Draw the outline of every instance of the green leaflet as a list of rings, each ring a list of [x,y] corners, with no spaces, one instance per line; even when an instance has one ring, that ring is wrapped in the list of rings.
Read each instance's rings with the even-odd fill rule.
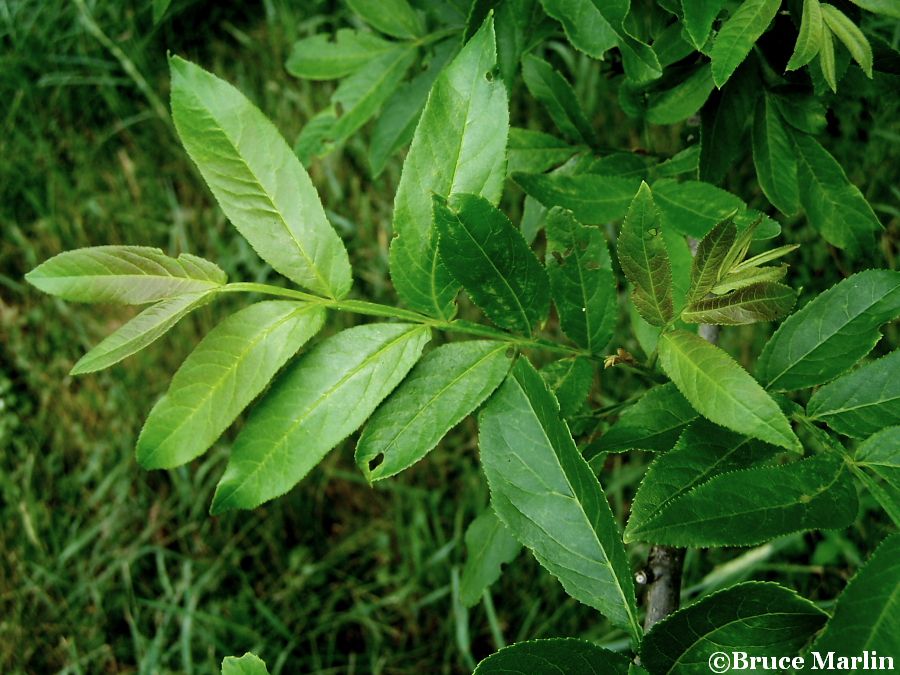
[[[222,662],[221,669],[221,675],[269,675],[266,665],[261,659],[252,653],[249,652],[238,658],[233,656],[225,657]]]
[[[795,132],[793,136],[798,164],[799,198],[810,222],[828,242],[853,254],[857,254],[873,246],[874,234],[883,228],[868,203],[858,188],[849,181],[843,169],[825,148],[809,135]]]
[[[370,61],[355,73],[343,80],[333,94],[332,103],[340,106],[342,113],[335,121],[329,132],[329,138],[335,142],[341,142],[347,139],[372,117],[395,91],[408,70],[416,60],[417,50],[414,45],[403,45]]]
[[[348,4],[354,12],[375,29],[390,36],[402,39],[413,39],[424,35],[424,25],[420,16],[407,0],[379,0],[375,3],[368,0],[346,0]]]
[[[826,127],[825,106],[815,95],[802,93],[789,93],[776,95],[774,99],[784,121],[796,130],[815,135],[822,133]]]
[[[853,471],[856,478],[868,489],[896,527],[900,527],[900,472],[895,469],[870,469],[871,473],[856,467]],[[878,481],[879,477],[885,480],[884,485]],[[895,433],[900,430],[895,427],[890,427]]]
[[[485,590],[500,578],[502,566],[511,562],[517,557],[522,547],[496,515],[493,509],[488,507],[470,524],[465,533],[466,559],[460,583],[460,594],[463,604],[469,608],[480,601]]]
[[[560,174],[519,174],[513,175],[513,179],[532,197],[548,208],[557,206],[571,211],[576,219],[585,224],[600,224],[623,218],[641,182],[639,178],[625,178],[614,176],[591,174],[570,175]]]
[[[711,290],[712,294],[720,295],[760,283],[770,282],[779,282],[786,276],[788,265],[784,264],[777,266],[743,268],[726,274]]]
[[[742,64],[718,94],[715,91],[701,112],[700,144],[701,148],[699,174],[701,180],[715,183],[720,182],[732,166],[735,159],[743,149],[742,139],[749,119],[754,110],[756,99],[761,93],[758,70],[755,60],[751,59]]]
[[[301,130],[294,142],[293,150],[303,165],[308,166],[313,158],[327,154],[333,146],[328,137],[337,119],[333,107],[329,107],[320,111],[310,118]]]
[[[99,303],[144,304],[183,294],[213,290],[228,281],[225,273],[214,263],[189,254],[180,254],[177,259],[165,255],[160,249],[138,246],[99,246],[68,251],[55,255],[25,275],[26,280],[42,291],[69,301]]]
[[[696,50],[688,40],[682,24],[675,22],[666,27],[655,35],[652,47],[658,58],[660,65],[663,69],[687,57]]]
[[[881,14],[895,18],[900,18],[900,7],[892,0],[850,0],[855,4],[860,7],[874,13]]]
[[[372,60],[397,49],[396,43],[387,41],[371,33],[359,30],[338,29],[333,42],[327,34],[319,34],[297,41],[294,45],[285,65],[288,72],[295,77],[316,80],[328,80],[341,78],[352,74]]]
[[[492,503],[497,514],[520,542],[532,549],[539,562],[558,578],[572,597],[599,610],[615,625],[627,630],[636,643],[640,635],[630,566],[609,506],[596,478],[576,447],[565,423],[560,419],[558,405],[539,375],[525,359],[519,359],[504,383],[487,403],[479,418],[481,462],[490,487]]]
[[[439,247],[441,261],[451,275],[466,291],[471,299],[497,325],[508,330],[530,335],[534,324],[544,321],[549,310],[550,290],[546,272],[519,232],[502,212],[481,196],[460,193],[452,196],[449,203],[435,196],[435,227],[440,236]]]
[[[625,276],[634,286],[632,300],[637,310],[644,319],[654,326],[664,326],[673,317],[672,278],[671,264],[659,224],[659,214],[649,187],[643,181],[629,208],[618,237],[617,254]]]
[[[448,196],[458,192],[477,194],[496,204],[499,200],[505,176],[505,151],[508,129],[508,113],[506,91],[501,78],[492,76],[497,60],[493,23],[490,18],[436,79],[417,127],[403,169],[394,202],[393,226],[395,235],[390,252],[390,269],[394,284],[401,298],[413,308],[430,315],[446,318],[452,315],[458,286],[440,264],[432,224],[432,195]]]
[[[900,272],[887,270],[866,270],[840,282],[788,317],[766,344],[759,358],[757,371],[761,380],[774,390],[793,390],[821,384],[844,372],[870,351],[881,337],[878,327],[900,315]]]
[[[672,229],[684,235],[699,238],[705,236],[714,226],[738,212],[744,211],[746,207],[742,200],[734,195],[711,184],[699,181],[685,181],[680,183],[670,179],[664,179],[653,182],[653,198],[659,209],[664,228]]]
[[[680,0],[683,13],[683,23],[685,31],[694,47],[699,50],[703,48],[709,38],[714,20],[718,15],[724,4],[724,0]]]
[[[546,266],[554,300],[563,330],[577,344],[594,353],[600,353],[612,338],[617,318],[617,290],[605,237],[600,229],[581,225],[568,211],[556,208],[550,211],[546,221],[547,247]]]
[[[826,614],[794,591],[771,582],[749,582],[739,584],[705,597],[656,624],[646,637],[641,648],[641,662],[655,675],[707,675],[711,672],[710,659],[715,652],[725,652],[730,656],[732,649],[752,649],[751,656],[793,657],[798,655],[811,637],[827,620]]]
[[[858,508],[856,489],[842,458],[832,454],[821,454],[785,465],[751,468],[718,475],[670,502],[664,510],[634,527],[627,535],[627,541],[639,541],[677,546],[746,546],[755,545],[792,532],[817,529],[837,529],[849,526],[856,517]]]
[[[670,158],[664,161],[656,166],[656,175],[660,177],[674,177],[687,174],[694,177],[696,176],[699,168],[699,161],[701,148],[699,143],[695,143],[677,153]]]
[[[585,640],[570,638],[550,638],[520,642],[506,647],[488,657],[479,663],[473,675],[509,675],[513,674],[532,675],[559,675],[563,674],[594,675],[629,675],[630,660],[621,654],[609,651]]]
[[[774,17],[781,3],[780,0],[743,0],[740,6],[724,24],[718,33],[710,53],[713,77],[717,86],[722,87],[748,55],[756,42],[765,31]]]
[[[329,223],[315,189],[298,159],[269,120],[234,87],[197,66],[178,57],[171,57],[172,92],[171,97],[173,119],[180,138],[226,215],[262,258],[277,271],[296,283],[313,291],[337,298],[345,297],[352,283],[349,260],[342,242]]]
[[[858,464],[874,467],[883,467],[900,469],[900,426],[895,426],[884,428],[867,439],[856,449],[855,459]]]
[[[728,255],[735,243],[737,232],[732,219],[726,219],[714,227],[699,243],[691,267],[691,278],[690,291],[686,299],[688,305],[704,299],[729,270],[725,266]]]
[[[658,93],[654,93],[649,96],[646,120],[654,124],[674,124],[682,121],[697,113],[709,97],[715,86],[712,77],[710,65],[706,63],[699,67],[675,86]]]
[[[208,302],[215,291],[195,292],[161,300],[146,309],[119,328],[84,355],[71,369],[70,375],[78,375],[102,370],[145,348],[160,337],[186,315],[198,307]]]
[[[574,47],[596,59],[602,59],[607,51],[617,46],[618,39],[615,31],[598,6],[591,0],[539,0],[547,14],[561,23],[568,39]]]
[[[514,127],[510,129],[509,137],[508,174],[523,172],[528,173],[540,173],[560,165],[572,157],[575,153],[585,149],[583,146],[574,146],[549,134],[537,131]]]
[[[780,319],[788,314],[796,301],[796,292],[791,288],[783,284],[770,282],[761,282],[746,286],[730,293],[697,301],[686,308],[681,314],[681,319],[688,323],[700,323],[720,325],[738,325]]]
[[[620,452],[635,449],[653,451],[663,451],[671,449],[687,425],[699,416],[697,412],[678,391],[673,382],[654,387],[646,392],[635,404],[627,408],[614,425],[586,450],[585,457],[589,459],[602,452]]]
[[[593,384],[594,370],[590,360],[584,357],[576,357],[560,359],[549,363],[540,370],[541,375],[559,403],[561,416],[566,419],[575,415],[583,409]]]
[[[235,508],[253,508],[288,491],[316,465],[329,450],[360,426],[414,365],[430,336],[427,328],[417,325],[376,323],[353,327],[323,341],[291,366],[279,379],[253,411],[234,443],[226,470],[217,487],[211,509],[213,515]]]
[[[371,483],[397,474],[421,459],[455,426],[487,398],[506,376],[511,364],[507,344],[493,341],[468,341],[448,344],[435,349],[422,359],[398,388],[374,414],[365,427],[356,448],[356,463]],[[370,463],[380,456],[381,460],[373,469]]]
[[[171,0],[152,0],[152,12],[154,25],[159,24],[164,17],[171,3]]]
[[[853,58],[859,65],[870,79],[872,78],[873,56],[871,47],[868,40],[860,29],[842,12],[830,4],[825,4],[820,7],[825,24],[831,32],[835,36],[844,44]]]
[[[883,656],[888,655],[897,658],[897,637],[900,633],[900,543],[900,535],[895,534],[885,539],[852,579],[838,599],[832,616],[822,633],[811,648],[823,654],[832,651],[838,656],[860,656],[865,651],[879,652]]]
[[[681,329],[661,334],[658,345],[660,365],[695,409],[710,421],[742,434],[750,436],[790,450],[801,451],[801,446],[790,425],[776,403],[748,373],[724,351],[693,334]]]
[[[229,317],[208,333],[187,358],[174,376],[167,392],[152,409],[138,439],[136,453],[138,462],[146,469],[173,468],[194,459],[207,450],[240,413],[265,387],[278,371],[321,328],[326,312],[321,306],[287,301],[265,301],[250,306]]]
[[[800,29],[794,50],[786,67],[787,71],[795,70],[809,63],[819,52],[823,37],[824,25],[822,14],[822,8],[818,0],[804,0],[803,5]]]
[[[765,94],[759,98],[752,128],[752,157],[761,189],[772,204],[786,215],[791,215],[799,211],[799,201],[796,157],[789,130],[784,125],[773,98]]]
[[[680,437],[674,448],[659,455],[650,466],[631,505],[631,511],[625,534],[626,541],[630,540],[631,534],[660,514],[675,500],[712,478],[732,471],[758,466],[770,461],[781,452],[778,448],[728,431],[702,419],[690,424]]]
[[[863,482],[890,517],[896,526],[900,527],[900,425],[885,428],[871,436],[858,446],[855,456],[854,474]],[[878,483],[878,477],[885,482],[884,488]]]
[[[487,1],[494,6],[497,36],[499,66],[508,90],[515,85],[522,55],[547,36],[552,29],[547,20],[538,0],[507,0],[497,3],[492,0]]]
[[[553,121],[565,137],[575,142],[590,145],[596,144],[597,136],[585,114],[570,84],[548,63],[532,55],[526,55],[522,60],[522,76],[528,90],[546,109]]]
[[[439,44],[425,71],[420,73],[407,82],[399,86],[384,105],[374,124],[369,151],[369,162],[373,177],[380,175],[390,157],[403,146],[410,142],[434,82],[448,61],[455,56],[459,48],[454,41],[448,40]]]
[[[887,356],[867,364],[841,377],[822,387],[813,394],[807,406],[807,414],[813,419],[823,421],[837,432],[857,438],[865,438],[887,426],[900,423],[900,350],[895,350]]]
[[[834,47],[832,33],[827,27],[823,28],[822,37],[819,54],[819,63],[824,79],[833,92],[837,93],[837,77]]]

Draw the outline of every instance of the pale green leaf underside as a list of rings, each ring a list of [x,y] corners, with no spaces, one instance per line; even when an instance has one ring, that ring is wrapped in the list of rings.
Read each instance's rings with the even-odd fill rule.
[[[858,507],[856,489],[848,471],[840,458],[833,455],[817,455],[783,466],[770,466],[745,469],[719,475],[671,501],[664,510],[626,533],[626,540],[678,546],[752,546],[795,531],[845,528],[856,518]]]
[[[687,323],[701,323],[721,325],[738,325],[764,321],[771,321],[785,317],[796,302],[796,292],[791,288],[783,284],[770,282],[762,282],[746,286],[727,294],[700,300],[688,306],[681,314],[681,318]]]
[[[398,388],[375,413],[365,427],[356,448],[356,462],[369,481],[373,482],[397,474],[423,458],[447,433],[486,399],[505,377],[511,365],[507,344],[490,341],[467,341],[444,345],[432,351],[421,360]],[[370,470],[370,463],[377,458],[381,460]]]
[[[801,451],[800,443],[777,404],[747,372],[725,352],[695,335],[682,330],[662,334],[659,340],[659,363],[685,397],[703,416],[715,423],[735,431],[790,450]]]
[[[635,641],[640,635],[630,568],[617,526],[597,479],[575,446],[566,424],[559,417],[558,405],[539,375],[526,360],[520,359],[504,383],[489,401],[481,413],[479,442],[482,465],[489,483],[494,509],[516,538],[531,549],[540,563],[559,579],[568,593],[578,600],[599,610],[615,625],[627,630]]]
[[[315,292],[338,298],[347,294],[352,282],[349,261],[344,245],[328,221],[316,190],[296,156],[270,121],[236,88],[197,66],[178,57],[171,57],[170,64],[172,79],[172,114],[179,137],[228,218],[262,258],[277,271],[296,283]]]
[[[858,438],[864,438],[888,426],[900,423],[900,350],[896,350],[890,354],[841,377],[817,390],[808,402],[807,413],[811,418],[823,421],[839,433]]]
[[[80,359],[73,367],[69,374],[78,375],[93,372],[104,369],[143,349],[160,337],[188,313],[207,302],[214,294],[214,290],[196,293],[190,293],[162,300],[144,310],[103,340]]]
[[[709,675],[710,656],[716,652],[726,652],[752,650],[752,656],[796,656],[812,636],[826,621],[827,615],[811,602],[799,596],[794,591],[774,583],[750,582],[736,585],[709,596],[671,615],[654,626],[643,642],[641,650],[641,662],[655,675]]]
[[[400,296],[412,308],[430,315],[447,318],[451,316],[458,286],[439,262],[436,237],[432,225],[432,198],[434,194],[445,197],[462,192],[480,195],[495,205],[499,200],[506,172],[505,152],[509,117],[506,92],[502,79],[491,75],[497,61],[493,22],[490,18],[435,81],[418,124],[403,168],[394,203],[393,225],[395,237],[391,244],[390,257],[391,277]]]
[[[792,390],[821,384],[844,372],[871,350],[880,338],[879,326],[900,315],[900,272],[888,270],[867,270],[845,279],[820,295],[786,319],[765,346],[758,362],[758,372],[762,381],[768,383],[768,387],[777,390]]]
[[[897,658],[897,640],[900,633],[900,535],[894,534],[883,542],[851,581],[839,597],[832,616],[822,634],[814,644],[813,649],[823,652],[834,651],[837,655],[846,656],[860,655],[867,651],[874,651]]]
[[[144,304],[184,294],[213,290],[228,281],[225,274],[215,263],[189,254],[182,254],[176,259],[166,255],[159,249],[139,246],[100,246],[66,251],[47,260],[26,275],[26,280],[42,291],[69,301],[101,303]]]
[[[374,323],[350,328],[323,341],[293,364],[279,379],[261,402],[256,406],[234,444],[227,468],[217,487],[211,510],[213,514],[236,508],[253,508],[288,491],[316,465],[330,449],[357,429],[413,367],[430,335],[428,329],[418,325]]]
[[[549,638],[516,643],[504,648],[481,661],[475,670],[473,675],[629,675],[630,660],[623,655],[605,649],[585,640],[570,638]]]
[[[167,392],[152,409],[138,439],[136,454],[138,462],[145,468],[171,468],[185,463],[204,453],[238,415],[265,387],[278,371],[322,326],[326,311],[319,306],[287,301],[267,301],[252,305],[227,318],[205,336],[175,374]]]
[[[500,578],[502,566],[511,562],[516,558],[522,547],[496,515],[492,508],[488,507],[468,527],[465,535],[466,559],[460,582],[460,596],[464,605],[471,607],[480,601],[485,590]]]

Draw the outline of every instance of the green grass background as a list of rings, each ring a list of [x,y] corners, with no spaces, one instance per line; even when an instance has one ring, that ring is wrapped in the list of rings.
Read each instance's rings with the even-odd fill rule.
[[[128,318],[128,309],[70,305],[35,292],[21,278],[29,268],[64,249],[103,244],[148,244],[176,254],[185,250],[215,260],[234,278],[259,282],[273,276],[225,220],[177,141],[167,114],[167,50],[189,58],[236,84],[262,108],[291,143],[307,119],[326,104],[332,85],[296,81],[282,67],[294,40],[353,20],[335,2],[270,0],[244,3],[176,2],[167,20],[154,28],[149,3],[91,0],[0,0],[0,492],[0,673],[215,673],[222,656],[254,649],[274,672],[359,673],[464,672],[500,645],[522,639],[571,634],[622,647],[626,644],[596,613],[570,599],[528,554],[519,557],[481,605],[466,611],[456,598],[466,524],[487,504],[487,490],[478,472],[473,425],[466,422],[421,464],[373,491],[352,465],[352,442],[336,450],[291,493],[253,512],[209,518],[207,508],[234,433],[227,434],[205,458],[173,472],[144,472],[133,460],[133,448],[142,420],[183,358],[209,327],[243,302],[234,298],[199,311],[150,348],[107,371],[75,380],[66,374],[79,355]],[[777,579],[827,604],[887,527],[867,497],[859,521],[850,532],[791,536],[757,549],[690,553],[685,574],[689,596],[747,577]],[[364,133],[330,156],[314,162],[309,171],[352,255],[358,296],[392,303],[387,271],[390,212],[401,160],[396,159],[376,181],[368,176]],[[848,96],[837,108],[829,146],[870,198],[888,228],[882,241],[883,265],[893,267],[898,219],[897,98],[886,96],[873,107]],[[626,148],[653,142],[659,152],[675,151],[697,128],[641,130],[615,110],[614,95],[595,63],[560,50],[560,57],[611,144]],[[792,280],[810,294],[866,263],[844,260],[799,223],[787,240],[809,242]],[[612,458],[602,478],[620,516],[643,471],[644,459]],[[595,404],[612,405],[634,392],[631,376],[613,371],[595,388]],[[759,332],[732,331],[727,347],[747,360],[759,351]],[[762,206],[748,166],[738,166],[729,180],[738,194]],[[513,103],[513,118],[519,124],[542,125],[541,113],[524,102]],[[639,545],[630,551],[636,568],[647,553]],[[897,46],[896,28],[882,31]]]

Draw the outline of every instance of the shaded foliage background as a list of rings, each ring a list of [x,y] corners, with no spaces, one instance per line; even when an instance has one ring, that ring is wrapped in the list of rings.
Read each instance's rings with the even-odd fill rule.
[[[354,467],[349,441],[287,496],[252,512],[209,518],[206,511],[234,431],[224,437],[205,461],[171,472],[143,472],[133,460],[133,446],[144,417],[191,346],[236,304],[201,309],[154,346],[110,371],[74,380],[65,373],[86,348],[127,319],[121,309],[73,307],[41,295],[21,280],[26,270],[61,250],[100,244],[145,244],[207,256],[236,278],[261,281],[274,276],[227,223],[176,139],[167,112],[167,50],[192,59],[247,92],[290,141],[327,101],[333,85],[294,80],[282,67],[295,39],[354,22],[339,2],[175,3],[168,18],[154,29],[149,4],[76,0],[0,1],[0,445],[0,669],[4,672],[210,672],[225,655],[253,648],[276,672],[462,672],[503,643],[527,638],[572,635],[603,641],[610,628],[594,611],[571,600],[529,555],[522,555],[492,590],[493,600],[466,611],[457,598],[465,527],[487,501],[487,489],[478,473],[473,424],[460,426],[427,460],[373,491]],[[750,550],[689,551],[684,584],[689,595],[705,594],[739,578],[777,579],[815,600],[828,602],[887,529],[884,517],[865,494],[859,520],[849,532],[796,535]],[[834,100],[823,142],[847,170],[885,225],[879,265],[895,268],[900,197],[898,77],[881,74],[872,82],[850,68]],[[375,181],[369,175],[364,131],[332,155],[313,162],[310,173],[354,263],[358,296],[392,303],[387,270],[391,207],[401,165],[397,157]],[[557,43],[549,54],[571,79],[606,145],[670,155],[698,134],[697,124],[643,128],[623,115],[616,102],[615,65],[594,62]],[[850,261],[799,220],[783,223],[793,241],[810,242],[792,260],[790,284],[803,288],[801,301],[872,261]],[[646,464],[639,459],[610,458],[603,478],[617,514],[622,515]],[[592,392],[596,407],[612,409],[640,386],[626,370],[603,373]],[[748,155],[733,166],[724,184],[755,207],[766,208]],[[723,332],[723,345],[746,364],[759,352],[764,329],[750,326]],[[544,113],[525,97],[511,101],[512,124],[548,129]],[[874,24],[868,27],[897,47],[897,27]],[[504,207],[515,218],[522,194],[511,188]],[[621,344],[634,350],[622,312]],[[646,557],[645,547],[631,547],[635,567]],[[896,325],[878,350],[898,341]]]

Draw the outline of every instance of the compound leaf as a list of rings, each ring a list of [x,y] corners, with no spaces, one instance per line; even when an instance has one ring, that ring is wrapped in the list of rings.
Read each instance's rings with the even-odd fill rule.
[[[576,344],[598,354],[611,340],[617,319],[617,292],[609,253],[604,235],[599,228],[581,225],[570,212],[555,207],[549,213],[546,221],[547,245],[546,265],[554,300],[563,330]]]
[[[432,351],[421,360],[398,388],[373,415],[365,427],[356,448],[356,463],[369,481],[373,482],[399,473],[424,457],[447,433],[486,399],[506,376],[511,364],[507,344],[491,341],[465,341],[442,346]],[[369,464],[380,457],[381,461],[371,469]]]
[[[758,362],[759,377],[769,388],[777,390],[794,390],[824,383],[845,371],[871,350],[881,337],[878,327],[900,315],[900,272],[888,270],[867,270],[843,280],[811,301],[786,319],[764,347]]]
[[[430,336],[427,328],[418,325],[374,323],[353,327],[324,340],[294,363],[278,380],[254,410],[234,443],[226,470],[217,487],[211,509],[213,515],[235,508],[249,509],[287,492],[315,466],[330,449],[357,429],[412,368]]]
[[[113,365],[146,347],[163,335],[182,318],[195,309],[209,301],[215,291],[206,291],[186,294],[164,299],[144,310],[103,340],[80,359],[70,371],[70,375],[78,375],[98,371]]]
[[[656,624],[642,643],[641,661],[651,672],[660,674],[699,675],[718,671],[710,657],[719,654],[725,659],[730,659],[732,650],[735,646],[753,645],[752,656],[789,657],[798,655],[810,638],[827,621],[827,614],[794,591],[771,582],[745,582],[705,597]]]
[[[807,406],[807,414],[813,419],[823,421],[837,432],[857,438],[865,438],[887,426],[900,423],[900,350],[896,350],[890,354],[865,365],[850,373],[846,374],[817,390],[811,398]]]
[[[790,450],[801,451],[800,443],[777,404],[747,372],[725,352],[694,334],[681,330],[661,334],[658,345],[660,365],[695,409],[710,421],[742,434],[750,436]]]
[[[170,57],[172,114],[180,138],[226,215],[262,258],[277,271],[296,283],[313,291],[337,298],[345,296],[352,283],[349,261],[344,245],[328,221],[316,190],[296,156],[269,120],[233,86],[195,65],[178,57]]]
[[[550,289],[546,271],[526,243],[520,231],[514,227],[505,214],[481,196],[460,193],[452,196],[449,203],[435,196],[435,226],[440,238],[439,248],[441,260],[451,275],[466,291],[472,300],[494,323],[503,328],[530,335],[534,324],[545,320],[549,311]]]
[[[712,62],[712,73],[716,86],[722,87],[748,55],[756,42],[765,31],[774,17],[781,3],[780,0],[743,0],[740,6],[723,25],[715,38],[710,55]]]
[[[25,275],[26,280],[42,291],[69,301],[99,303],[144,304],[184,294],[212,290],[227,282],[226,274],[214,263],[189,254],[180,254],[177,259],[165,255],[160,249],[138,246],[99,246],[68,251],[55,255]]]
[[[560,675],[560,673],[577,673],[581,675],[629,675],[630,660],[623,655],[605,649],[585,640],[570,638],[551,638],[520,642],[506,647],[491,655],[479,663],[473,675],[508,675],[512,674],[545,675]]]
[[[575,446],[566,424],[560,417],[557,403],[541,377],[525,359],[519,359],[510,374],[484,408],[479,418],[481,462],[490,487],[492,503],[497,514],[520,542],[532,549],[539,562],[558,578],[571,596],[605,614],[613,624],[627,630],[635,642],[640,635],[630,566],[612,512],[595,476]]]
[[[517,557],[522,547],[496,515],[492,508],[488,507],[468,527],[464,536],[467,555],[460,582],[460,596],[464,605],[470,607],[478,603],[486,589],[498,580],[502,572],[502,566],[511,562]]]
[[[630,206],[620,231],[617,247],[617,254],[624,273],[633,286],[632,300],[638,312],[650,325],[663,326],[673,317],[672,276],[671,264],[659,223],[659,214],[649,187],[643,181]]]
[[[416,129],[409,152],[405,160],[394,203],[393,226],[395,235],[390,252],[390,271],[395,286],[401,298],[414,309],[443,318],[451,317],[458,287],[440,263],[437,252],[437,239],[433,231],[432,194],[445,197],[460,192],[480,195],[492,203],[499,201],[506,172],[505,150],[509,124],[506,91],[501,78],[492,76],[497,60],[493,21],[489,18],[449,65],[445,67],[435,81]]]
[[[856,488],[842,459],[835,454],[820,454],[787,465],[749,468],[718,475],[668,503],[665,509],[637,525],[627,535],[627,541],[640,541],[677,546],[746,546],[755,545],[792,532],[817,529],[837,529],[849,526],[856,518],[858,507]]]
[[[138,439],[136,453],[138,462],[146,469],[174,468],[204,453],[238,415],[265,387],[278,371],[323,325],[326,310],[317,305],[286,301],[264,301],[246,308],[229,317],[208,333],[187,358],[174,376],[167,392],[152,409]]]

